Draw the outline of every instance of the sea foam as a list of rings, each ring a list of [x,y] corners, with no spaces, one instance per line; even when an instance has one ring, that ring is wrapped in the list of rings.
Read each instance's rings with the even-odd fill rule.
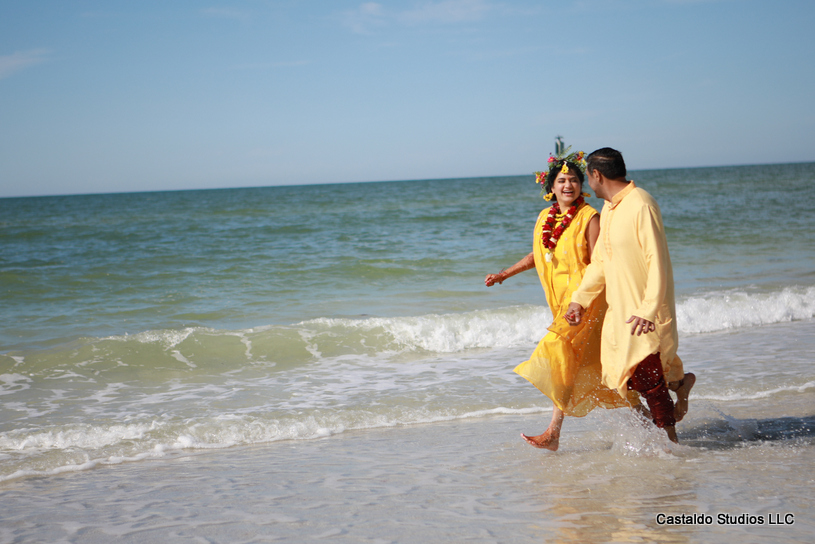
[[[301,323],[297,325],[315,331],[331,331],[336,334],[353,331],[371,332],[379,330],[390,340],[387,344],[391,349],[418,350],[440,353],[450,353],[479,348],[519,347],[538,342],[544,336],[553,316],[548,307],[524,305],[492,310],[484,310],[453,314],[431,314],[413,317],[368,318],[359,320],[347,319],[319,319]],[[776,292],[752,293],[742,290],[709,293],[680,299],[677,304],[677,326],[680,333],[687,334],[707,333],[815,318],[815,287],[788,287]]]
[[[289,325],[269,325],[240,330],[223,330],[204,327],[154,331],[102,338],[87,338],[47,350],[8,354],[15,359],[15,374],[0,376],[0,395],[29,386],[26,375],[44,373],[54,379],[78,378],[77,371],[87,374],[84,379],[91,379],[100,372],[118,372],[122,367],[141,368],[162,372],[201,373],[222,372],[225,362],[232,370],[247,365],[274,366],[280,370],[346,356],[389,357],[395,354],[451,354],[484,349],[532,349],[546,333],[553,318],[548,306],[520,305],[458,313],[364,318],[319,318]],[[815,315],[815,287],[789,287],[773,292],[725,291],[696,294],[677,301],[677,326],[681,335],[701,334],[812,319]]]
[[[778,291],[763,293],[752,293],[742,290],[735,290],[688,297],[677,304],[677,324],[681,333],[703,333],[809,319],[815,317],[815,287],[788,287]]]

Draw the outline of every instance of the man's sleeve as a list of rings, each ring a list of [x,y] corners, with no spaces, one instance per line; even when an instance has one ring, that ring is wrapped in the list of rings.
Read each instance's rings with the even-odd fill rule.
[[[659,308],[664,300],[668,281],[667,275],[669,256],[661,214],[658,208],[648,206],[643,209],[639,215],[638,222],[638,237],[644,254],[646,269],[646,282],[642,302],[633,314],[654,323]]]
[[[593,251],[591,261],[586,270],[583,278],[578,288],[572,295],[571,302],[575,302],[584,308],[588,308],[591,303],[602,293],[605,286],[605,281],[604,264],[601,256],[604,251],[603,243],[601,235],[598,239]]]

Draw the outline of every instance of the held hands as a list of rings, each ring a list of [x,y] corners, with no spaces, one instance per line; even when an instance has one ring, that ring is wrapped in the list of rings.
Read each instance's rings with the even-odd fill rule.
[[[580,305],[576,303],[571,302],[568,307],[566,312],[564,315],[565,320],[571,325],[575,326],[581,323],[585,309]]]
[[[632,315],[626,323],[633,323],[631,334],[634,335],[635,333],[639,336],[644,333],[647,333],[655,331],[655,324],[649,320]],[[582,320],[585,309],[577,303],[571,302],[564,316],[565,320],[571,325],[578,325]]]
[[[634,323],[632,327],[631,333],[632,337],[636,331],[637,337],[644,333],[655,331],[655,324],[652,322],[646,319],[632,315],[626,323]]]

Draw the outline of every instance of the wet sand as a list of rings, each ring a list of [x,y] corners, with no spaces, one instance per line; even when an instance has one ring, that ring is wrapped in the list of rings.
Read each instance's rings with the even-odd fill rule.
[[[678,429],[683,445],[671,447],[657,429],[646,428],[625,410],[597,411],[580,420],[567,419],[558,453],[541,451],[524,444],[518,433],[540,431],[548,416],[504,416],[347,433],[325,439],[273,443],[107,467],[76,473],[8,482],[1,487],[0,541],[5,542],[304,542],[568,542],[804,542],[815,532],[813,421],[811,414],[774,414],[765,409],[762,419],[738,419],[739,414],[724,414],[713,402],[701,401]],[[708,514],[712,524],[659,525],[657,514]],[[721,525],[718,516],[746,514],[764,519],[763,525]],[[769,524],[772,514],[775,521],[789,521],[793,513],[794,525]]]

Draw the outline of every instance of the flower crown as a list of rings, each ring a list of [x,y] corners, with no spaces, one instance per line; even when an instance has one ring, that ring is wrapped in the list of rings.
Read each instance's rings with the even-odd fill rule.
[[[550,154],[548,161],[548,166],[546,170],[541,172],[534,172],[536,177],[536,183],[541,184],[541,195],[546,189],[546,181],[549,175],[554,169],[559,168],[562,173],[569,173],[568,161],[574,164],[585,174],[586,168],[585,153],[580,151],[569,153],[572,146],[570,146],[556,155]],[[550,201],[554,196],[551,192],[543,196],[545,200]]]

